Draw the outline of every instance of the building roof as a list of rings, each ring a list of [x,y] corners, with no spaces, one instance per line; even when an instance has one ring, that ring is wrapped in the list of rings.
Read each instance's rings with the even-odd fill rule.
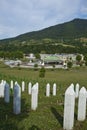
[[[44,57],[44,61],[47,62],[54,62],[61,61],[59,57],[55,56],[46,56],[48,57]]]

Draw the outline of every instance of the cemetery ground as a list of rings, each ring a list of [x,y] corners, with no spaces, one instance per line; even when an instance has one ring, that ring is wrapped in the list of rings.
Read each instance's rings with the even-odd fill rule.
[[[63,130],[63,123],[64,105],[64,94],[67,87],[72,83],[74,83],[74,86],[77,82],[78,83],[80,84],[80,88],[83,86],[87,88],[87,67],[83,67],[75,68],[69,70],[55,69],[54,71],[50,69],[48,70],[46,70],[45,76],[44,78],[40,78],[39,75],[39,70],[35,71],[34,69],[13,68],[9,68],[9,67],[1,63],[0,64],[0,80],[4,79],[5,80],[10,84],[11,79],[12,80],[15,82],[16,80],[20,85],[20,87],[23,80],[24,82],[25,80],[26,86],[25,92],[22,92],[21,101],[21,114],[17,115],[14,115],[13,112],[13,93],[11,89],[10,94],[10,103],[7,104],[5,103],[3,98],[0,98],[0,130]],[[39,83],[39,92],[38,107],[36,111],[31,110],[31,97],[32,96],[28,95],[28,84],[30,81],[33,85],[34,84],[37,82]],[[75,113],[75,121],[73,130],[87,130],[87,117],[86,120],[83,122],[81,122],[77,121],[77,104],[78,100],[76,100]],[[46,89],[46,84],[49,83],[50,83],[51,87],[51,92],[50,97],[46,97],[45,95]],[[52,87],[53,83],[56,83],[57,85],[57,95],[55,96],[52,95]]]

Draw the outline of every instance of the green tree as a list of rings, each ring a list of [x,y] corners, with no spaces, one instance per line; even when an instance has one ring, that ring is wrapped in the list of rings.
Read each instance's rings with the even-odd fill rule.
[[[84,60],[87,61],[87,53],[84,57]]]
[[[39,77],[43,78],[44,76],[45,78],[45,73],[46,71],[44,67],[42,67],[39,72]]]
[[[17,51],[13,54],[15,54],[15,58],[21,59],[22,57],[23,59],[23,52],[19,51]]]
[[[53,64],[52,67],[52,71],[56,70],[55,69],[55,64]]]
[[[82,57],[80,54],[76,56],[77,65],[78,63],[80,65]]]
[[[67,67],[69,68],[72,68],[73,63],[70,61],[67,63]]]
[[[39,53],[36,53],[35,55],[36,59],[40,59],[41,58]]]
[[[4,51],[0,51],[0,58],[5,58],[5,52]]]
[[[35,71],[38,70],[38,64],[34,64],[34,69]]]
[[[87,67],[87,53],[84,57],[85,64]]]

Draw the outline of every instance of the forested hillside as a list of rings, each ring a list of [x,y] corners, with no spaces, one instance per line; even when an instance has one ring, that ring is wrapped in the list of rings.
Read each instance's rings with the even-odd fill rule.
[[[87,47],[87,20],[85,19],[73,19],[75,20],[61,24],[60,24],[43,29],[43,30],[31,32],[23,34],[13,38],[3,39],[5,40],[0,40],[0,51],[16,51],[18,50],[23,52],[24,53],[32,53],[30,52],[37,53],[86,53]]]

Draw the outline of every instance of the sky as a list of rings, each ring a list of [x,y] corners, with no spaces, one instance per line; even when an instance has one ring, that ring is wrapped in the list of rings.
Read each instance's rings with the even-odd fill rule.
[[[1,0],[0,3],[0,39],[3,39],[17,36],[24,33],[34,31],[41,30],[41,29],[55,25],[69,21],[70,21],[73,19],[78,18],[87,19],[87,0]]]

